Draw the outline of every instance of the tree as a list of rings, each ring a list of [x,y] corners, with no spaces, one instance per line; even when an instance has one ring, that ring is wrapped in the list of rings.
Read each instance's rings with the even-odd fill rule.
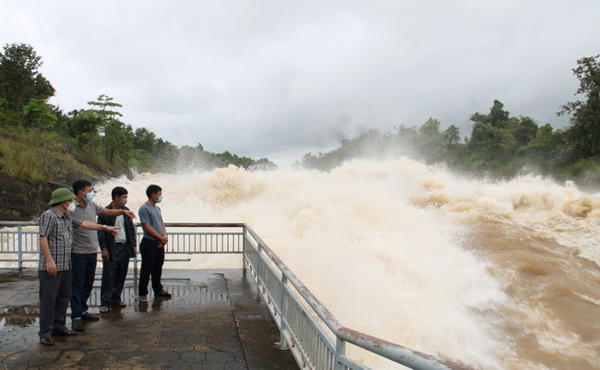
[[[545,173],[559,172],[556,169],[564,169],[566,153],[568,152],[566,144],[565,135],[562,131],[554,132],[551,124],[546,124],[537,129],[535,137],[526,145],[518,149],[515,153],[517,157],[524,158],[529,165],[540,169]]]
[[[132,146],[133,140],[133,133],[130,137],[127,132],[132,129],[117,119],[111,119],[105,126],[104,130],[103,145],[106,157],[110,164],[115,164],[115,155],[117,154],[126,155],[128,151],[127,149]],[[126,161],[127,161],[127,158],[122,158]]]
[[[569,102],[561,107],[562,108],[558,115],[571,114],[571,125],[567,130],[567,138],[569,143],[573,148],[574,159],[588,158],[600,155],[600,64],[598,60],[600,54],[593,57],[587,57],[577,60],[578,66],[572,70],[581,83],[575,95],[584,94],[584,101]]]
[[[448,144],[455,144],[460,142],[460,131],[458,127],[454,125],[451,125],[443,132],[444,138]]]
[[[468,148],[471,153],[475,152],[486,153],[487,159],[492,159],[506,148],[506,145],[509,138],[504,129],[507,125],[509,112],[503,110],[504,105],[497,100],[494,100],[493,105],[490,109],[490,113],[486,115],[479,113],[473,114],[470,119],[474,123],[470,139],[468,143]]]
[[[156,140],[157,139],[155,134],[146,128],[142,127],[135,130],[134,137],[134,148],[137,149],[143,150],[150,153],[154,153],[154,149]]]
[[[441,122],[437,119],[429,118],[418,130],[419,134],[416,141],[417,147],[422,155],[428,163],[434,163],[441,162],[445,159],[446,153],[446,144],[444,136],[440,131]]]
[[[469,163],[464,166],[468,169],[496,176],[513,176],[518,170],[520,164],[512,160],[516,151],[520,146],[512,131],[511,127],[517,127],[518,119],[509,117],[509,112],[503,109],[504,105],[496,99],[487,115],[476,113],[471,116],[471,119],[474,123],[472,133],[467,145],[466,152]]]
[[[22,109],[26,120],[25,123],[25,127],[29,127],[39,129],[43,131],[49,131],[54,129],[58,119],[50,106],[41,99],[30,99],[29,103]]]
[[[513,118],[509,119],[509,129],[511,133],[520,146],[524,146],[536,138],[536,134],[538,130],[538,127],[534,120],[528,117],[522,117],[517,118]]]
[[[103,94],[98,97],[96,101],[90,101],[86,104],[98,107],[101,109],[92,109],[89,111],[94,112],[100,116],[103,120],[107,122],[118,117],[122,117],[121,113],[117,111],[108,108],[121,108],[122,106],[121,104],[114,102],[114,98],[108,96]]]
[[[0,126],[17,126],[19,123],[19,117],[10,107],[10,103],[6,98],[0,97]]]
[[[69,136],[77,139],[80,149],[94,150],[99,138],[100,129],[103,123],[99,116],[92,113],[92,112],[84,110],[75,110],[68,113],[71,118],[68,122],[68,128]]]
[[[42,64],[41,59],[30,45],[24,44],[8,44],[4,46],[4,52],[0,54],[0,97],[7,100],[11,109],[18,114],[21,114],[24,106],[32,99],[40,99],[44,101],[54,95],[55,91],[51,84],[38,71]]]

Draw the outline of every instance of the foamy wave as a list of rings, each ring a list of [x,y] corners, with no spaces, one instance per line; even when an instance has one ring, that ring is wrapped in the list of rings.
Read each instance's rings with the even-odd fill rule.
[[[600,299],[596,299],[584,294],[576,293],[577,292],[573,293],[578,296],[580,298],[586,301],[594,304],[598,306],[600,306]]]

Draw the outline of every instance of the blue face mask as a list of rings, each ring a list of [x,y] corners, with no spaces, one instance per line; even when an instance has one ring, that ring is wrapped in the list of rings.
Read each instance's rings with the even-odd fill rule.
[[[93,200],[94,196],[94,192],[89,192],[91,193],[85,193],[85,195],[84,200],[88,203],[89,203]]]
[[[163,198],[162,195],[160,196],[159,197],[156,201],[156,203],[158,203],[162,202]]]

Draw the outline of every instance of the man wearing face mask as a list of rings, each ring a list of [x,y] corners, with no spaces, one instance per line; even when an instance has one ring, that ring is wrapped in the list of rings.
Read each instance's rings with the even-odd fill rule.
[[[171,294],[164,289],[161,282],[162,268],[164,261],[166,245],[168,240],[160,208],[156,205],[162,201],[162,190],[160,186],[156,185],[149,185],[146,191],[148,201],[143,204],[138,211],[143,231],[143,238],[140,244],[140,251],[142,259],[138,293],[138,302],[143,304],[148,302],[147,298],[150,275],[152,279],[152,287],[155,297],[171,297]]]
[[[115,216],[100,215],[98,218],[98,223],[118,227],[118,234],[115,236],[109,233],[102,231],[98,231],[98,238],[102,253],[103,264],[101,292],[101,302],[100,313],[107,313],[114,307],[126,307],[126,303],[121,300],[121,294],[123,290],[125,282],[130,258],[135,257],[136,253],[136,230],[132,220],[125,215]],[[126,206],[128,198],[128,192],[124,187],[118,186],[111,191],[112,201],[106,208],[108,210],[112,209],[117,210],[129,210]]]
[[[53,192],[49,203],[51,207],[40,216],[39,223],[40,256],[38,271],[39,280],[40,312],[40,327],[39,336],[42,344],[50,346],[54,345],[53,335],[71,336],[76,334],[66,327],[66,313],[71,293],[72,268],[71,259],[71,245],[73,237],[73,228],[78,229],[82,228],[90,230],[104,230],[109,233],[116,234],[116,228],[108,227],[71,217],[71,213],[75,208],[74,200],[75,196],[68,188],[59,188]]]
[[[82,320],[97,321],[99,317],[88,312],[87,302],[91,294],[94,282],[99,245],[97,232],[77,229],[73,231],[72,258],[72,289],[71,300],[72,326],[75,331],[84,331]],[[76,196],[73,217],[90,222],[94,222],[97,215],[116,216],[125,215],[130,218],[135,218],[135,214],[131,211],[123,209],[107,209],[93,202],[94,192],[91,182],[84,180],[78,180],[73,185],[73,190]]]

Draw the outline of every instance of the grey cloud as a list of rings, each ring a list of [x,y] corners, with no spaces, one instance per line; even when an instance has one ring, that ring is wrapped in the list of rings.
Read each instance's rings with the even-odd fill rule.
[[[176,145],[195,145],[200,141],[207,150],[259,157],[330,149],[341,141],[372,127],[388,133],[396,125],[420,125],[430,117],[439,119],[443,126],[458,124],[462,136],[470,134],[470,114],[487,111],[496,98],[514,115],[529,115],[541,124],[549,122],[558,127],[567,124],[554,116],[560,105],[572,100],[578,83],[571,71],[578,58],[598,54],[596,35],[600,34],[598,1],[471,1],[383,2],[343,1],[324,2],[238,1],[203,2],[177,1],[108,1],[94,4],[75,1],[52,3],[40,1],[14,2],[0,17],[1,43],[30,42],[45,62],[42,71],[59,91],[53,101],[66,110],[81,108],[101,94],[107,94],[123,105],[124,120],[136,127],[147,127]]]

